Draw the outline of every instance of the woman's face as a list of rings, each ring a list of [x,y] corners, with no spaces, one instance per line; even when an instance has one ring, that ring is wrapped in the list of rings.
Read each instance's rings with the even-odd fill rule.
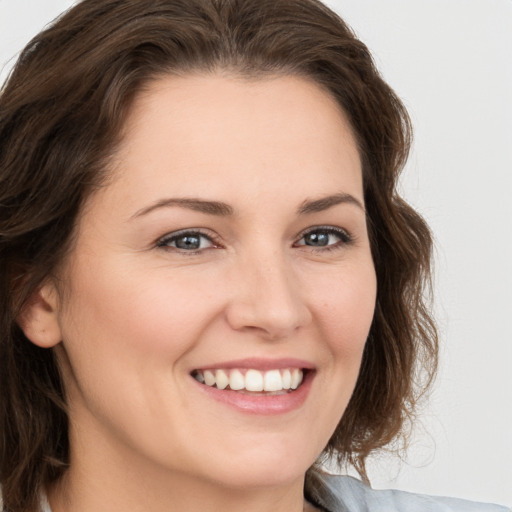
[[[255,81],[218,75],[163,78],[154,82],[136,99],[124,130],[124,137],[113,163],[113,181],[90,198],[78,222],[76,242],[62,272],[64,290],[56,314],[62,340],[58,350],[70,407],[72,467],[131,472],[135,466],[149,474],[167,474],[239,487],[283,484],[301,478],[331,436],[351,397],[374,310],[376,283],[365,219],[360,158],[350,127],[334,100],[316,85],[301,78],[285,76]]]

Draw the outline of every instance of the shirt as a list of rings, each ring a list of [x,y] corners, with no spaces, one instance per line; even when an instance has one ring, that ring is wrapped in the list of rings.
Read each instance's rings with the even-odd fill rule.
[[[317,473],[319,492],[312,493],[310,497],[313,503],[318,506],[326,512],[512,512],[510,508],[498,505],[479,503],[456,498],[430,496],[395,490],[374,490],[359,480],[349,476],[336,476]]]

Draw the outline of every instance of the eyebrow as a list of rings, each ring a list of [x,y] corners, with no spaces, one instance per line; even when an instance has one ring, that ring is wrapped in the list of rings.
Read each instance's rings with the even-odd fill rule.
[[[298,214],[310,214],[324,211],[339,204],[352,204],[360,208],[365,213],[365,209],[362,203],[356,198],[350,194],[346,193],[339,193],[314,200],[307,200],[302,203],[298,210]]]
[[[226,203],[193,198],[164,198],[136,212],[129,220],[140,217],[158,209],[175,206],[189,209],[210,215],[223,216],[229,216],[234,214],[234,209]]]
[[[220,216],[230,216],[234,215],[234,211],[233,207],[226,203],[195,198],[163,198],[148,206],[139,210],[129,218],[131,220],[146,215],[151,212],[158,209],[176,206],[211,215]],[[298,215],[310,214],[324,211],[339,204],[352,204],[358,206],[364,213],[365,209],[361,202],[353,196],[347,193],[340,193],[313,200],[305,200],[297,210]]]

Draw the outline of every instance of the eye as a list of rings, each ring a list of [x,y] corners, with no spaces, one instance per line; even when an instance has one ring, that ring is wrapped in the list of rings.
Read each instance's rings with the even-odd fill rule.
[[[353,241],[351,237],[344,229],[333,227],[315,227],[302,234],[302,236],[295,245],[300,246],[308,246],[313,248],[326,249],[331,249],[345,245]]]
[[[160,239],[157,243],[157,246],[166,249],[175,249],[186,252],[196,252],[216,246],[211,237],[200,231],[194,230],[188,230],[169,234]]]

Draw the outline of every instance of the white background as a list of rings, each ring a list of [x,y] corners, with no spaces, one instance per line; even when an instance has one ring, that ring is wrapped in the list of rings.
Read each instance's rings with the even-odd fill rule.
[[[410,110],[416,133],[414,150],[403,180],[403,190],[406,197],[429,221],[436,237],[436,306],[442,345],[442,367],[433,395],[421,414],[421,425],[416,430],[406,464],[386,455],[371,464],[370,473],[374,487],[391,487],[432,494],[457,496],[512,505],[512,333],[512,0],[327,0],[328,5],[335,8],[372,50],[379,68]],[[0,67],[7,64],[1,76],[5,79],[9,59],[50,20],[73,3],[68,0],[0,0]]]

